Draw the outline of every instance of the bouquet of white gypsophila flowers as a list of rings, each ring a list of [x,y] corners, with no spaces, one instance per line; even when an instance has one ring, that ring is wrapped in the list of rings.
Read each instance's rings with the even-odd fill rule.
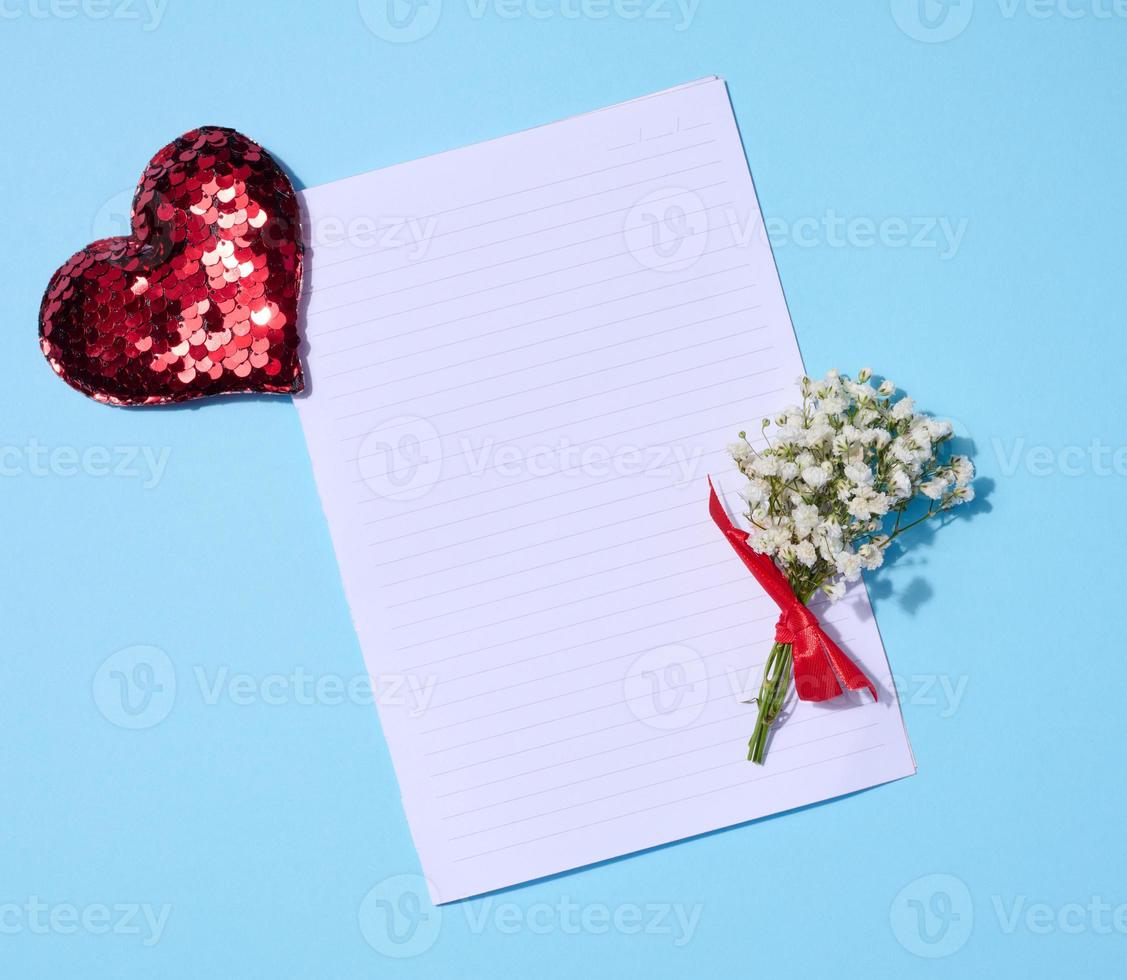
[[[861,370],[855,381],[833,369],[821,381],[800,378],[802,403],[764,421],[759,449],[744,434],[728,449],[748,481],[742,491],[750,527],[746,542],[753,550],[772,559],[804,606],[821,590],[833,600],[843,597],[847,583],[882,565],[887,547],[906,531],[974,497],[971,460],[945,451],[953,433],[951,423],[917,413],[912,398],[895,398],[897,388],[887,379],[874,388],[870,369]],[[758,703],[759,717],[749,747],[749,760],[763,762],[769,730],[786,701],[792,671],[791,644],[776,642],[767,661]]]

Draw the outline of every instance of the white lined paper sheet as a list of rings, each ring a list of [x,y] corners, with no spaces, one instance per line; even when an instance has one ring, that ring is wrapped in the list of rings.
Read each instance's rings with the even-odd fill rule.
[[[914,766],[886,659],[863,586],[820,614],[881,691],[878,704],[860,696],[819,705],[793,703],[762,768],[745,761],[758,683],[778,614],[708,518],[706,473],[712,473],[737,514],[739,480],[724,449],[741,429],[758,434],[760,418],[791,402],[802,365],[724,82],[707,80],[526,132],[308,190],[303,194],[311,237],[307,323],[311,392],[297,400],[320,492],[415,843],[436,903],[471,896],[847,793],[913,773]]]

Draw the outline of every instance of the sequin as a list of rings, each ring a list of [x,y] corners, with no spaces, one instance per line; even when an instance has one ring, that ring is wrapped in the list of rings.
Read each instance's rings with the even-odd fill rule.
[[[212,395],[255,392],[294,393],[304,389],[297,324],[303,265],[300,213],[291,182],[274,160],[257,144],[234,130],[209,126],[186,133],[153,156],[134,195],[131,236],[97,240],[70,258],[51,278],[40,308],[40,346],[52,369],[71,386],[101,402],[116,405],[148,405],[174,403]]]

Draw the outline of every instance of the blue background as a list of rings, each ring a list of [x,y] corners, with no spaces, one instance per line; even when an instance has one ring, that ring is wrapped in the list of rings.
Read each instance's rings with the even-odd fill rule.
[[[2,495],[0,711],[0,907],[0,970],[9,977],[588,976],[772,975],[1089,975],[1123,966],[1127,916],[1072,907],[1127,904],[1121,603],[1127,451],[1123,397],[1127,19],[1109,0],[1068,0],[1064,6],[964,0],[947,10],[934,0],[853,2],[702,0],[687,22],[672,4],[573,2],[566,17],[558,0],[516,9],[449,0],[432,30],[415,40],[379,37],[379,4],[169,2],[156,19],[139,3],[6,0],[0,18],[4,288],[0,292]],[[418,869],[385,746],[370,704],[209,700],[195,675],[308,673],[352,679],[363,671],[295,410],[285,398],[161,411],[115,411],[86,400],[53,378],[35,346],[39,295],[56,265],[91,238],[120,231],[122,204],[150,153],[180,132],[207,122],[244,129],[309,186],[639,96],[711,73],[727,77],[765,214],[777,221],[777,258],[809,370],[870,362],[972,438],[985,501],[871,582],[920,769],[919,776],[834,802],[412,918],[411,891]],[[556,909],[562,898],[590,910],[677,904],[700,918],[689,936],[661,926],[573,929]],[[140,456],[117,477],[67,460],[92,446],[169,453],[154,487]],[[53,908],[111,906],[110,932],[36,925],[29,899]],[[863,230],[888,218],[966,228],[954,250],[935,229],[914,245]],[[132,731],[109,672],[125,665],[155,725]],[[383,881],[403,914],[402,931],[384,935],[363,897]],[[114,905],[172,906],[159,940],[131,928]],[[132,672],[134,646],[151,645],[152,675]]]

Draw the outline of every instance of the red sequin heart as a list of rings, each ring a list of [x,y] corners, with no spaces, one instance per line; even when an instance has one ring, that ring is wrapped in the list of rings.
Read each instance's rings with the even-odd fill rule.
[[[40,308],[40,345],[53,370],[73,387],[101,402],[117,405],[158,405],[218,394],[255,392],[294,393],[304,389],[297,325],[303,258],[299,209],[290,180],[273,159],[253,141],[232,129],[205,127],[186,133],[155,155],[144,172],[133,200],[131,236],[97,240],[70,258],[51,278]]]

